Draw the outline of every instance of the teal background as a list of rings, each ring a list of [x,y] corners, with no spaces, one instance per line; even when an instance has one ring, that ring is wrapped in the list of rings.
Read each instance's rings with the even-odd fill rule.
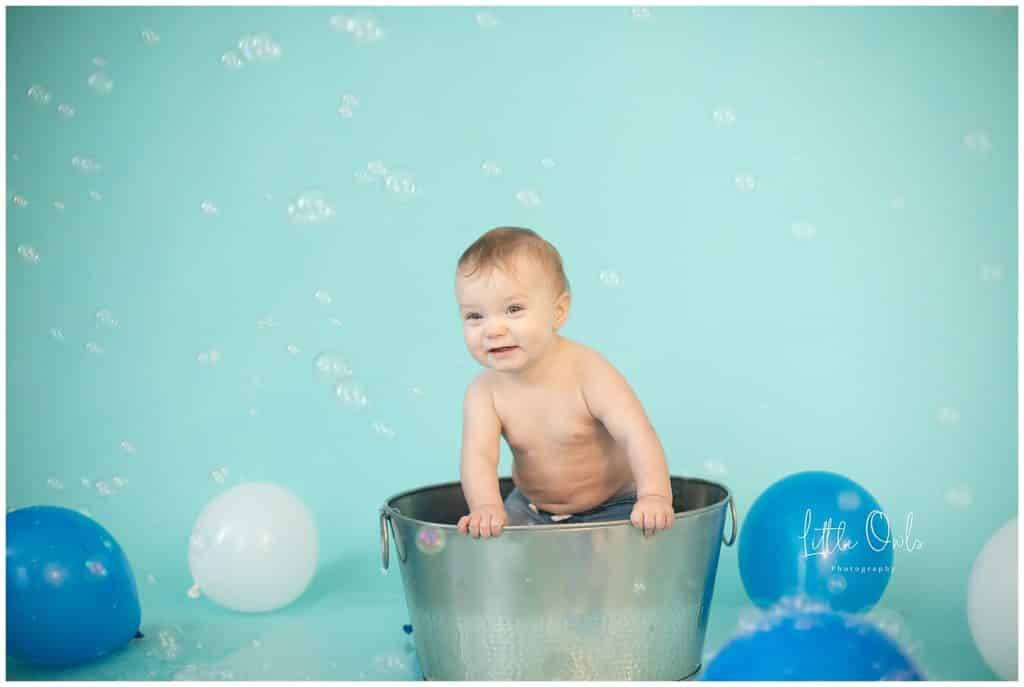
[[[381,576],[377,510],[389,496],[414,487],[458,479],[462,393],[478,367],[464,348],[452,288],[455,259],[476,236],[497,225],[531,226],[561,250],[575,298],[565,334],[602,352],[630,380],[659,434],[673,474],[714,479],[733,490],[741,519],[759,493],[788,473],[812,469],[838,471],[868,488],[898,526],[910,512],[922,551],[897,552],[893,577],[878,610],[934,680],[994,679],[970,638],[965,612],[967,575],[987,537],[1017,512],[1017,9],[1012,7],[734,8],[491,8],[17,8],[7,8],[7,508],[46,503],[83,509],[112,532],[133,563],[147,638],[98,663],[58,672],[6,664],[12,679],[409,679],[412,675],[400,574]],[[321,563],[311,588],[294,605],[269,615],[240,615],[189,596],[188,537],[197,515],[213,497],[238,483],[269,480],[295,491],[313,510],[320,533]],[[712,656],[750,612],[733,548],[723,548],[705,651]],[[342,353],[369,401],[363,410],[346,406],[314,379],[312,359],[323,350]],[[262,32],[282,48],[279,58],[229,70],[221,60],[245,36]],[[414,174],[416,191],[406,197],[358,177],[372,160]],[[293,223],[287,207],[308,191],[320,191],[336,212],[316,224]],[[383,32],[374,42],[331,27],[333,15],[371,18]],[[87,81],[96,72],[108,73],[114,88],[99,94]],[[349,119],[336,112],[345,93],[359,98]],[[77,154],[101,166],[88,175],[71,164]],[[52,94],[47,103],[27,95],[35,84]],[[533,208],[516,197],[526,189],[541,199]],[[95,317],[102,308],[114,314],[116,328]],[[502,175],[484,174],[484,161],[500,164]],[[40,259],[25,260],[18,247],[31,246]]]

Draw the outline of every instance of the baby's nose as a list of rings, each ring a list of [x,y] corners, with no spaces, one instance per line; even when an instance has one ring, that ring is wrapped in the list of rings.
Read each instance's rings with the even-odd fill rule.
[[[489,320],[486,329],[487,337],[492,337],[499,336],[505,333],[507,329],[505,322],[499,318]]]

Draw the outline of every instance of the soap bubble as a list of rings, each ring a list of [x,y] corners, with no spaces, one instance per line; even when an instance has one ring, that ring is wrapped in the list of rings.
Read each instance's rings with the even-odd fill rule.
[[[441,552],[445,547],[446,542],[444,532],[437,528],[430,526],[423,526],[418,529],[416,540],[416,546],[422,552],[429,555],[433,555]]]
[[[52,100],[52,95],[45,86],[39,85],[31,85],[26,93],[30,100],[39,105],[46,105]]]
[[[342,379],[352,376],[353,372],[352,368],[348,361],[339,353],[332,351],[323,351],[314,358],[314,374],[318,382],[337,384]]]
[[[308,190],[298,195],[288,207],[288,213],[293,223],[310,224],[322,222],[334,216],[336,211],[331,205],[323,192],[318,190]]]
[[[93,91],[100,95],[107,95],[112,91],[114,84],[113,79],[105,72],[101,71],[92,74],[88,79],[88,85]]]
[[[335,394],[342,403],[347,406],[356,409],[361,409],[366,407],[368,403],[368,399],[359,385],[353,382],[347,382],[336,385],[335,390]]]

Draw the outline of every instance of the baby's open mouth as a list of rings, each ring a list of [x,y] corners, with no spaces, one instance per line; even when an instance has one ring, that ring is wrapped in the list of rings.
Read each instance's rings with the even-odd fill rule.
[[[494,348],[489,351],[493,353],[509,351],[517,347],[513,346],[505,346],[507,347]]]

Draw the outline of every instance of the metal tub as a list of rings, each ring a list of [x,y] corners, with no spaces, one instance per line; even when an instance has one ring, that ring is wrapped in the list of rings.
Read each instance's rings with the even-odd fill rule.
[[[475,539],[457,532],[456,523],[468,510],[459,481],[411,490],[389,498],[380,510],[383,567],[387,570],[390,556],[389,533],[394,540],[421,668],[429,680],[681,680],[698,673],[721,545],[734,543],[737,527],[733,497],[725,486],[699,479],[671,477],[675,515],[673,527],[646,539],[628,520],[600,523],[509,526],[499,538]],[[498,480],[503,498],[514,489],[511,477]],[[732,512],[731,535],[723,538],[727,506]]]

